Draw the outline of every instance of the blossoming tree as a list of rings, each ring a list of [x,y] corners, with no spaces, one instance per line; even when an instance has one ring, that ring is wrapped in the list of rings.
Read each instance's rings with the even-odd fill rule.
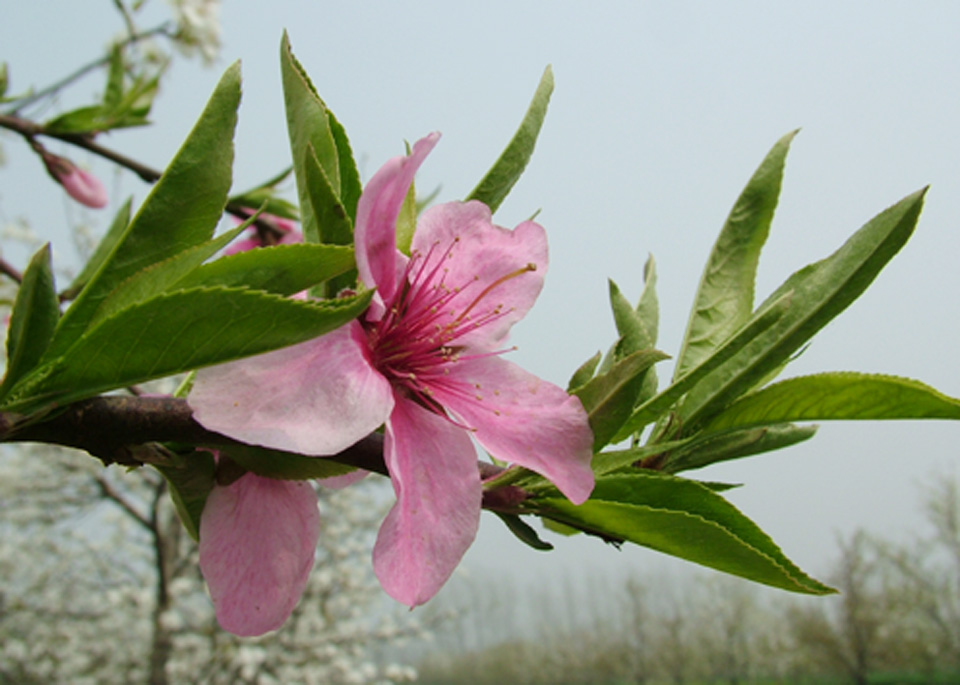
[[[247,193],[231,195],[232,143],[240,94],[240,66],[229,67],[181,148],[163,172],[137,171],[157,183],[137,211],[125,202],[88,264],[63,292],[55,287],[49,247],[39,249],[22,274],[7,264],[4,271],[20,283],[7,334],[7,370],[0,388],[0,441],[38,441],[79,447],[105,463],[151,468],[163,475],[186,531],[199,542],[199,562],[222,627],[240,635],[262,635],[287,621],[309,579],[321,526],[312,480],[331,488],[347,487],[370,472],[390,477],[396,497],[372,548],[373,568],[386,593],[410,607],[426,603],[446,581],[475,537],[481,509],[493,511],[525,544],[549,549],[527,520],[539,518],[555,532],[588,534],[610,544],[635,543],[783,590],[817,595],[833,591],[796,567],[762,531],[722,497],[726,485],[680,477],[680,472],[782,448],[813,437],[815,427],[796,423],[835,419],[960,418],[960,402],[918,382],[884,375],[829,373],[774,382],[795,353],[860,295],[914,232],[925,191],[913,193],[876,216],[831,255],[795,273],[758,306],[753,301],[758,257],[771,225],[792,133],[777,141],[734,205],[707,262],[671,379],[661,387],[658,376],[656,272],[648,262],[644,290],[635,306],[611,283],[610,302],[619,337],[573,372],[565,390],[509,362],[508,332],[534,304],[548,270],[547,230],[531,219],[507,230],[492,218],[531,157],[554,85],[547,68],[515,136],[468,197],[418,211],[413,178],[440,137],[428,133],[361,184],[345,128],[321,99],[284,37],[280,61],[298,206],[275,197],[275,180]],[[126,163],[92,142],[101,130],[142,123],[150,81],[126,77],[117,48],[103,103],[40,124],[5,113],[0,124],[23,135],[71,197],[95,207],[105,200],[98,182],[43,150],[39,138],[57,137]],[[173,396],[125,396],[107,393],[176,374],[189,374]],[[232,230],[213,235],[225,209],[244,221]],[[232,251],[226,246],[252,226],[254,242]],[[284,219],[299,219],[303,241],[295,241]]]

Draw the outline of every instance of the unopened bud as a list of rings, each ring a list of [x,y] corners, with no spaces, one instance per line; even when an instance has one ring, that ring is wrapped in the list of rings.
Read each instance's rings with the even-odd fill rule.
[[[49,174],[59,183],[73,199],[91,208],[101,208],[107,205],[108,197],[105,187],[97,177],[73,164],[69,159],[50,153],[45,150],[41,154]]]

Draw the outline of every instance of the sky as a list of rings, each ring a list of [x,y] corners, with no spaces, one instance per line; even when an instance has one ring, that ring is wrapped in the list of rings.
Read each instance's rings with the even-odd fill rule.
[[[253,187],[289,164],[277,57],[283,29],[319,92],[346,128],[364,180],[407,142],[439,129],[444,136],[417,178],[421,192],[439,188],[438,202],[464,197],[490,166],[519,123],[545,66],[552,64],[557,85],[532,163],[494,219],[509,228],[535,213],[550,235],[551,264],[544,291],[530,315],[514,329],[512,360],[562,386],[580,363],[612,342],[615,334],[607,302],[608,277],[633,301],[641,294],[643,263],[651,253],[657,261],[662,319],[660,349],[676,354],[704,261],[733,201],[768,150],[784,133],[801,128],[788,158],[782,196],[758,274],[758,302],[795,270],[830,253],[873,215],[924,185],[932,186],[916,234],[862,298],[821,333],[785,376],[832,370],[883,372],[920,379],[953,396],[960,396],[958,297],[960,293],[960,87],[960,5],[950,2],[626,2],[491,0],[485,3],[413,2],[320,3],[279,0],[265,4],[236,0],[222,9],[222,52],[213,67],[177,59],[168,75],[148,129],[114,132],[101,142],[161,168],[185,136],[223,70],[237,58],[243,61],[244,93],[236,144],[235,190]],[[861,528],[902,541],[923,530],[918,485],[958,473],[960,425],[930,422],[825,424],[812,441],[781,451],[688,474],[693,477],[745,484],[728,498],[767,532],[798,565],[816,575],[828,570],[837,537]],[[14,92],[30,84],[46,84],[99,54],[106,39],[122,29],[110,2],[56,3],[10,3],[0,24],[0,59],[9,62]],[[515,542],[493,516],[485,516],[480,536],[463,563],[469,575],[530,580],[599,572],[678,567],[645,550],[609,548],[583,538],[557,540],[558,550],[544,555]],[[71,253],[64,228],[80,220],[102,231],[111,215],[79,209],[64,199],[20,139],[0,136],[6,163],[0,170],[0,227],[26,216],[68,265]],[[103,161],[52,144],[108,181],[113,209],[129,194],[142,201],[147,186]],[[58,106],[81,103],[103,87],[99,76],[77,85]],[[5,244],[4,257],[22,266],[26,253]],[[165,4],[152,0],[149,12],[159,20],[168,15]]]

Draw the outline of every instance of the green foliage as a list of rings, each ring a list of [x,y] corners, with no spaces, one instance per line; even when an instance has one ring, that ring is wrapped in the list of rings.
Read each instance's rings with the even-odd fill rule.
[[[7,342],[7,370],[0,389],[0,398],[18,381],[36,367],[52,338],[60,316],[59,303],[56,293],[50,259],[50,248],[49,243],[39,250],[32,258],[24,274],[11,314]]]
[[[281,46],[281,69],[287,120],[299,198],[302,230],[305,242],[344,245],[351,244],[357,203],[362,190],[357,169],[345,131],[319,96],[305,71],[293,54],[288,37],[284,34]],[[312,292],[320,296],[335,296],[341,289],[352,287],[355,282],[355,274],[351,272],[332,280],[324,288]]]
[[[113,129],[145,125],[149,123],[147,118],[159,85],[160,72],[152,75],[141,74],[133,78],[130,84],[126,84],[124,59],[120,46],[114,46],[111,53],[104,94],[100,104],[78,108],[64,113],[45,123],[44,130],[52,134],[94,134]]]
[[[583,505],[577,506],[562,498],[545,498],[538,500],[538,508],[547,516],[563,523],[615,541],[626,540],[741,577],[790,591],[812,594],[828,594],[831,589],[809,577],[792,564],[766,535],[729,503],[703,484],[688,480],[648,471],[613,475],[600,478],[590,499]]]
[[[313,244],[286,245],[210,260],[252,221],[214,238],[212,233],[221,218],[231,181],[234,131],[240,95],[239,67],[235,65],[226,71],[190,135],[131,222],[129,202],[121,209],[87,265],[68,290],[77,297],[61,320],[46,251],[38,254],[27,273],[8,342],[13,363],[1,389],[2,409],[28,412],[73,401],[140,382],[261,353],[317,337],[352,320],[368,306],[372,291],[334,300],[300,301],[285,297],[344,275],[354,268],[351,247]],[[117,97],[115,73],[110,98]]]
[[[199,540],[200,518],[208,495],[214,485],[216,464],[211,452],[200,450],[184,459],[180,465],[160,465],[154,466],[165,478],[173,502],[180,520],[193,540]]]
[[[104,319],[88,330],[63,354],[17,385],[5,403],[7,409],[35,408],[46,403],[74,401],[113,389],[269,351],[317,337],[354,319],[367,307],[372,291],[363,295],[323,302],[298,301],[258,291],[236,288],[194,288],[163,294],[133,305]]]
[[[232,176],[233,148],[232,142],[240,96],[240,65],[234,64],[223,76],[195,127],[126,230],[117,238],[114,247],[81,292],[62,320],[46,359],[63,354],[83,333],[90,324],[103,301],[122,283],[139,271],[210,239],[223,211]]]
[[[960,419],[960,400],[949,397],[922,383],[909,379],[884,375],[845,372],[841,373],[826,373],[789,379],[772,385],[744,397],[713,418],[706,428],[711,431],[736,427],[761,426],[783,422],[821,420],[879,420],[927,418]]]
[[[518,129],[498,159],[480,182],[466,198],[468,200],[478,200],[485,203],[493,213],[497,210],[525,169],[532,155],[547,109],[554,85],[553,75],[551,67],[547,65],[528,109]]]
[[[753,308],[755,276],[761,250],[767,238],[779,195],[786,156],[796,132],[792,132],[779,140],[761,164],[734,205],[713,248],[703,272],[674,374],[675,380],[698,364],[750,318]]]
[[[818,331],[859,296],[912,234],[921,210],[924,190],[914,193],[868,222],[832,255],[795,273],[754,309],[754,285],[760,252],[768,235],[779,194],[786,155],[795,132],[777,142],[748,183],[726,221],[704,269],[671,383],[659,393],[652,365],[668,356],[654,349],[658,332],[656,274],[652,259],[646,264],[644,292],[635,308],[611,280],[610,301],[618,338],[601,362],[599,352],[573,373],[570,390],[581,399],[595,434],[593,469],[598,483],[589,500],[578,507],[560,497],[551,484],[539,476],[512,469],[485,483],[488,489],[510,484],[525,488],[532,496],[521,504],[521,513],[543,516],[558,532],[584,531],[614,542],[629,541],[762,583],[797,592],[818,594],[831,591],[796,568],[750,520],[720,497],[720,488],[670,475],[786,447],[813,437],[817,426],[797,426],[793,422],[837,419],[960,418],[960,402],[916,381],[889,376],[847,373],[818,374],[767,385]],[[629,438],[629,447],[599,452],[600,448]],[[653,424],[642,445],[643,429]]]

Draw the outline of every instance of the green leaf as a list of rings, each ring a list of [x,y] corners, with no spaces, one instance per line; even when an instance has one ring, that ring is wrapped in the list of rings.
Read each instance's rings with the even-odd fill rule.
[[[308,144],[305,150],[305,163],[301,168],[306,177],[308,198],[313,217],[317,220],[319,243],[324,244],[349,245],[353,243],[353,224],[345,208],[341,203],[326,173],[315,156],[312,146]],[[333,297],[344,288],[350,288],[356,285],[355,275],[348,274],[335,279],[313,294],[319,297]]]
[[[894,376],[845,372],[803,376],[782,381],[739,399],[710,421],[707,430],[715,430],[772,424],[791,421],[925,419],[960,419],[960,400],[944,395],[933,388],[918,381]]]
[[[198,450],[183,459],[183,464],[177,467],[156,465],[157,470],[163,475],[168,485],[171,497],[179,517],[191,538],[196,541],[199,537],[200,518],[208,495],[214,486],[215,462],[212,454],[206,451]]]
[[[124,63],[122,51],[118,44],[114,44],[111,50],[108,74],[108,78],[102,101],[104,108],[108,110],[112,110],[120,104],[123,95]]]
[[[750,180],[732,209],[713,248],[703,272],[673,377],[679,378],[706,358],[750,317],[753,309],[756,271],[761,250],[767,238],[779,195],[786,155],[796,131],[781,138],[768,154]]]
[[[23,276],[10,317],[7,340],[7,365],[6,374],[0,387],[0,398],[4,397],[9,390],[38,364],[51,340],[60,315],[51,264],[50,244],[46,244],[33,256]]]
[[[112,253],[123,236],[130,222],[131,208],[131,201],[129,198],[117,212],[110,227],[97,246],[94,252],[84,267],[64,293],[65,299],[73,299],[102,267]]]
[[[602,356],[599,350],[596,354],[583,363],[574,373],[571,377],[567,389],[569,392],[584,385],[593,378],[595,372],[601,360]]]
[[[594,450],[599,449],[606,445],[631,414],[640,388],[639,383],[647,369],[657,362],[669,357],[666,354],[657,350],[649,349],[636,352],[618,362],[607,372],[597,376],[572,392],[581,400],[588,414],[590,425],[594,435]]]
[[[724,431],[718,433],[710,432],[700,433],[692,440],[668,452],[661,469],[668,473],[677,473],[688,470],[702,468],[711,464],[750,456],[788,447],[813,437],[817,430],[817,426],[797,426],[793,424],[785,423],[752,428]]]
[[[357,205],[362,192],[362,186],[360,180],[359,171],[353,156],[352,149],[344,128],[336,118],[333,112],[328,109],[326,111],[328,122],[337,150],[340,181],[339,195],[341,202],[346,209],[351,222],[355,222]]]
[[[261,248],[222,257],[199,267],[175,284],[178,290],[202,286],[244,287],[284,295],[290,295],[347,272],[354,268],[353,251],[351,247],[300,243]]]
[[[205,288],[163,294],[117,313],[93,326],[60,358],[51,362],[15,387],[4,409],[43,406],[53,401],[64,403],[144,381],[266,352],[315,338],[354,319],[368,306],[373,290],[353,297],[321,302],[300,301],[245,289]]]
[[[305,242],[323,243],[320,217],[315,215],[311,198],[310,178],[306,168],[311,161],[316,161],[325,177],[328,188],[336,199],[340,197],[340,154],[332,131],[326,106],[317,93],[305,71],[293,54],[286,31],[281,43],[281,71],[288,128],[302,215],[301,220]],[[312,146],[312,154],[308,152]]]
[[[240,80],[239,63],[226,71],[191,133],[126,230],[118,239],[111,252],[62,319],[46,359],[62,355],[87,329],[97,310],[110,293],[129,277],[145,268],[210,239],[223,211],[231,181],[233,154],[233,136],[240,96]]]
[[[910,195],[873,218],[832,255],[795,273],[768,298],[769,302],[789,292],[793,292],[793,304],[781,320],[699,384],[684,401],[681,417],[688,426],[707,420],[764,380],[776,369],[781,366],[818,331],[854,301],[870,284],[882,269],[912,235],[919,217],[926,188]]]
[[[531,158],[547,109],[554,85],[553,73],[551,67],[547,65],[527,111],[518,129],[498,159],[473,191],[468,195],[467,200],[478,200],[484,203],[495,212],[522,174]]]
[[[193,272],[204,262],[218,252],[248,226],[246,223],[212,240],[189,248],[168,259],[150,266],[128,279],[109,296],[98,309],[91,322],[91,326],[120,311],[174,289],[186,289],[177,286],[180,281]]]
[[[668,412],[682,399],[684,395],[715,370],[721,367],[752,342],[765,332],[771,329],[789,310],[791,303],[791,294],[787,291],[776,300],[764,305],[745,325],[698,365],[662,391],[636,408],[612,440],[616,442],[625,439]]]
[[[599,478],[590,500],[579,507],[562,498],[537,499],[542,514],[566,524],[608,537],[628,541],[753,581],[794,592],[819,595],[831,593],[832,589],[811,578],[789,561],[768,536],[732,505],[705,485],[676,477],[650,472]]]
[[[494,512],[514,535],[520,540],[529,546],[540,551],[549,551],[555,548],[553,545],[544,541],[539,537],[534,529],[517,515],[494,511]]]
[[[218,447],[217,449],[246,470],[264,477],[286,480],[305,480],[320,479],[342,475],[355,471],[355,467],[345,465],[324,457],[311,457],[254,446],[237,445],[228,447]]]

